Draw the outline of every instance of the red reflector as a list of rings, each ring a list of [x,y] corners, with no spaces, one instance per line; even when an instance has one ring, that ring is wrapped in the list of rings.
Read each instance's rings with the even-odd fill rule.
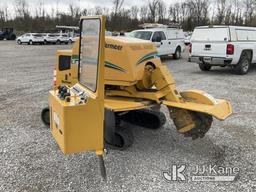
[[[190,43],[189,46],[189,53],[193,52],[192,51],[192,43]]]
[[[53,78],[54,82],[54,88],[57,84],[57,80],[56,77],[57,73],[56,68],[54,68],[54,80]]]
[[[235,54],[234,53],[234,45],[232,44],[227,44],[226,53],[226,54],[231,55]]]

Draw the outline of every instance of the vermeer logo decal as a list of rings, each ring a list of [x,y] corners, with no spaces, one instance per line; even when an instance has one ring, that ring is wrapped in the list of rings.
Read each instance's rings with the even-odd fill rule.
[[[106,48],[115,49],[121,51],[123,47],[121,45],[107,44],[106,42],[105,47]]]

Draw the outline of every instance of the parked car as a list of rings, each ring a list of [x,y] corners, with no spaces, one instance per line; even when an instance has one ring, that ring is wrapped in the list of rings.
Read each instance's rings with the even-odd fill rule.
[[[79,34],[75,34],[74,36],[69,36],[69,41],[68,41],[70,44],[73,43],[78,39],[79,39]]]
[[[57,40],[59,36],[59,34],[47,33],[49,34],[45,34],[44,37],[44,44],[56,44],[57,42]]]
[[[0,40],[5,40],[3,39],[10,40],[15,40],[16,38],[16,36],[13,32],[13,28],[2,28],[0,32]]]
[[[60,34],[57,36],[57,40],[56,43],[58,44],[62,44],[63,43],[67,44],[71,41],[69,41],[70,39],[68,35],[66,34]]]
[[[185,48],[184,41],[184,34],[182,29],[174,28],[149,28],[151,29],[136,30],[129,33],[129,37],[137,38],[154,42],[155,45],[157,49],[159,57],[160,56],[169,55],[173,55],[174,59],[179,59],[181,56],[181,52],[183,52]]]
[[[44,38],[42,34],[36,33],[27,33],[23,35],[18,37],[17,39],[17,43],[19,44],[26,43],[31,45],[34,44],[43,44],[44,42]]]
[[[105,36],[112,36],[112,32],[110,31],[105,31]]]
[[[195,29],[191,38],[190,50],[190,54],[189,61],[198,63],[201,70],[204,71],[208,71],[214,66],[219,66],[223,67],[230,66],[234,68],[237,72],[237,73],[242,75],[247,73],[250,69],[251,63],[256,63],[256,27],[227,26],[203,26],[195,28]]]

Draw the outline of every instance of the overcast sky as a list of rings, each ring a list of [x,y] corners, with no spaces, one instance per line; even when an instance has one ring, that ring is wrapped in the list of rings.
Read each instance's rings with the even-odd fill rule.
[[[81,7],[82,8],[92,8],[96,6],[109,7],[110,9],[113,5],[112,0],[25,0],[29,3],[30,7],[35,7],[40,1],[44,2],[46,10],[50,8],[51,7],[58,7],[62,11],[67,11],[67,8],[70,3],[74,3],[73,4]],[[124,0],[123,8],[124,7],[130,7],[134,5],[141,6],[144,4],[145,4],[149,1],[147,0]],[[11,10],[13,7],[12,5],[15,0],[0,0],[0,6],[4,7],[7,3],[9,7]],[[180,1],[182,0],[162,0],[168,5],[169,5],[174,2]]]

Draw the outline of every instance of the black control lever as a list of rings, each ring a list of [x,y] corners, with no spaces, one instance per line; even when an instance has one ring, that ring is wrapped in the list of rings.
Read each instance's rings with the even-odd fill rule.
[[[58,86],[58,96],[61,100],[65,100],[65,98],[70,96],[70,93],[68,87],[64,86],[60,86],[62,85]]]

